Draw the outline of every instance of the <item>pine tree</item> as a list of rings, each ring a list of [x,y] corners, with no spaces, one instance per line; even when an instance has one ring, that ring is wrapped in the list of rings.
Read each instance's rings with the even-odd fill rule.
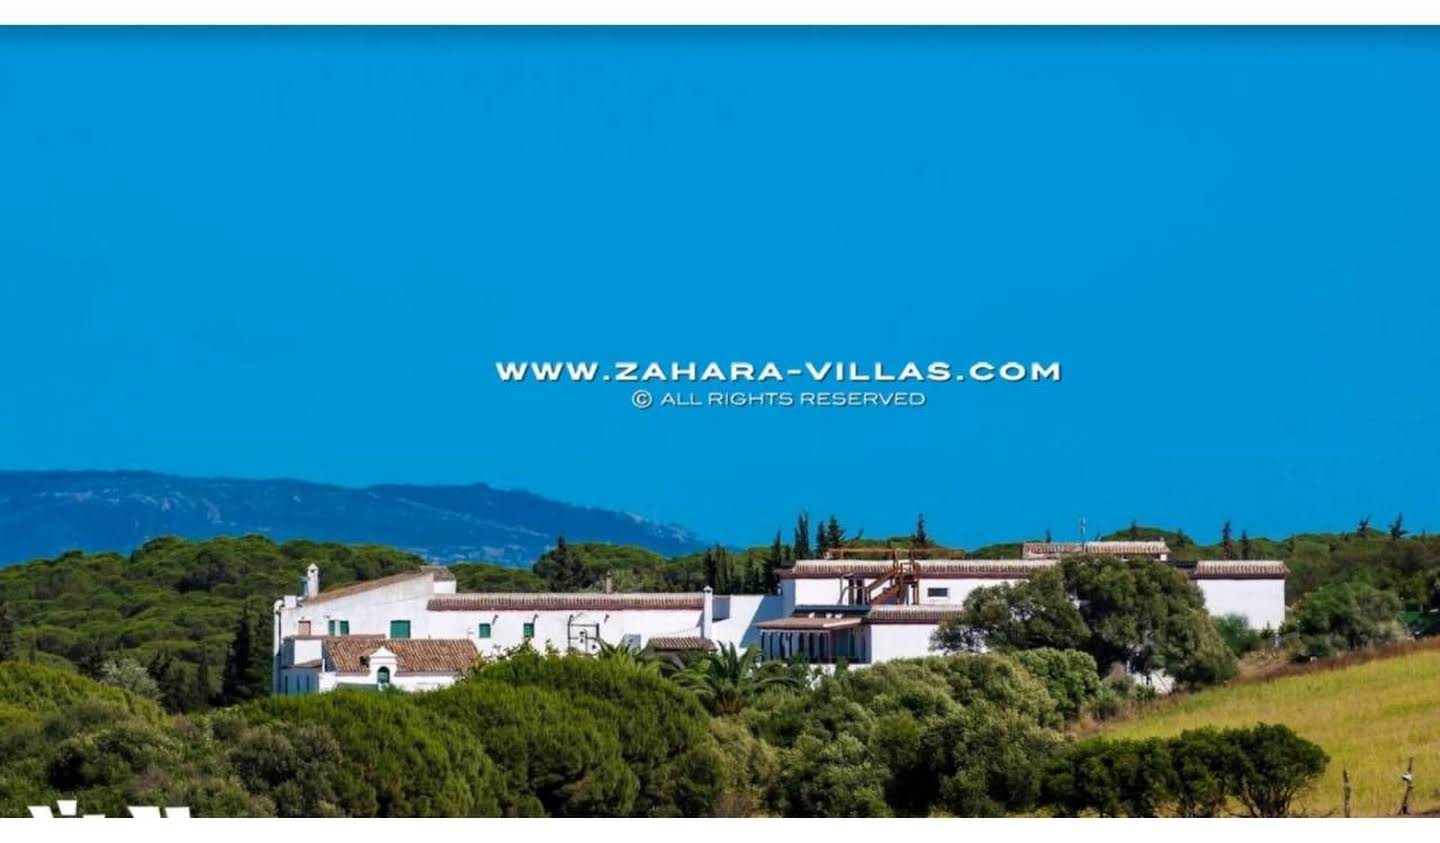
[[[1404,537],[1407,532],[1403,525],[1403,513],[1398,513],[1394,522],[1390,525],[1389,532],[1390,538],[1395,541],[1398,541]]]
[[[1362,539],[1368,537],[1372,531],[1370,524],[1371,517],[1368,515],[1360,519],[1357,526],[1356,533],[1357,537]]]
[[[1044,534],[1044,543],[1048,544],[1053,542],[1052,531],[1047,528]]]
[[[926,529],[926,524],[924,514],[922,513],[918,515],[915,531],[912,537],[912,546],[918,548],[925,548],[931,546],[931,542]]]
[[[1240,540],[1240,559],[1245,560],[1250,559],[1252,554],[1252,543],[1248,536],[1248,531],[1242,529]]]
[[[810,538],[810,527],[808,513],[802,511],[797,517],[792,548],[793,558],[797,560],[813,558],[811,551]]]
[[[830,547],[828,541],[828,537],[823,523],[815,530],[815,553],[817,558],[826,558],[826,554]]]
[[[1128,536],[1130,540],[1139,540],[1141,537],[1137,521],[1133,519],[1131,520],[1128,530]]]
[[[18,648],[16,640],[16,627],[7,601],[0,601],[0,662],[11,660],[18,658]]]
[[[1231,521],[1226,520],[1222,528],[1222,551],[1223,559],[1232,561],[1235,557],[1235,549],[1232,537],[1232,530]]]

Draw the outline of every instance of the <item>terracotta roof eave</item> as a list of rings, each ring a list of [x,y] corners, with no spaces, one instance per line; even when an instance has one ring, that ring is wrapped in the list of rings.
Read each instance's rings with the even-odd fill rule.
[[[599,592],[591,593],[476,593],[434,596],[426,603],[429,611],[609,611],[627,609],[639,609],[681,611],[697,611],[703,609],[704,595],[697,593],[649,593],[620,594]]]
[[[1022,578],[1057,565],[1055,560],[923,560],[917,563],[921,578],[996,579],[1009,579]],[[832,578],[850,576],[877,577],[891,571],[891,563],[835,561],[820,562],[802,562],[793,567],[779,571],[778,576],[785,579]]]
[[[766,630],[825,631],[850,628],[861,625],[861,617],[823,617],[819,618],[799,617],[790,617],[766,621],[756,624],[757,629]]]
[[[646,645],[653,650],[678,651],[711,651],[715,649],[715,642],[700,636],[652,636]]]

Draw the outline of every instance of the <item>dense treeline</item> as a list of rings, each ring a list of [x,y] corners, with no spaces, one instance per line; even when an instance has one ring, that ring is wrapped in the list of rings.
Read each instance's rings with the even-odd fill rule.
[[[1038,649],[1010,655],[959,655],[898,662],[821,677],[798,665],[760,664],[752,654],[721,653],[683,668],[666,669],[626,651],[608,650],[597,658],[521,652],[483,666],[452,688],[421,694],[353,691],[260,700],[198,714],[168,715],[149,700],[60,670],[26,662],[0,662],[0,815],[22,815],[27,806],[76,797],[85,811],[123,814],[126,805],[187,805],[200,816],[887,816],[1039,814],[1284,814],[1325,763],[1323,752],[1280,727],[1183,736],[1171,742],[1073,741],[1062,730],[1067,722],[1102,710],[1117,690],[1101,681],[1087,653]]]
[[[193,711],[240,702],[268,693],[269,608],[278,595],[297,592],[300,573],[312,562],[318,565],[325,588],[408,570],[424,561],[396,548],[303,541],[276,543],[259,535],[194,542],[176,538],[155,539],[128,555],[76,552],[0,570],[0,652],[69,668],[158,700],[169,711]],[[1306,660],[1407,635],[1440,633],[1440,537],[1409,535],[1400,517],[1386,530],[1371,528],[1365,519],[1349,534],[1300,534],[1281,541],[1252,537],[1225,524],[1218,545],[1199,545],[1185,533],[1133,525],[1104,538],[1165,539],[1177,558],[1280,558],[1293,569],[1287,585],[1293,612],[1284,634],[1293,657]],[[710,585],[721,593],[774,591],[779,570],[835,547],[934,548],[937,544],[921,515],[912,534],[874,539],[846,529],[835,516],[813,522],[802,512],[787,535],[777,532],[771,544],[744,550],[717,548],[669,559],[642,548],[566,542],[563,537],[528,570],[476,563],[452,565],[459,589],[467,591],[595,590],[609,585],[616,590],[683,591]],[[1241,656],[1265,642],[1253,632],[1223,618],[1218,629],[1231,651]],[[997,612],[1008,600],[1044,597],[1037,585],[1008,595],[985,595],[976,613]],[[1049,643],[1085,649],[1106,662],[1102,630],[1089,629],[1090,644],[1065,636]],[[981,557],[1018,556],[1019,543],[982,547],[969,555]],[[1209,658],[1190,665],[1218,679],[1228,673],[1222,659]],[[1191,624],[1206,655],[1214,656],[1213,640],[1204,626]]]

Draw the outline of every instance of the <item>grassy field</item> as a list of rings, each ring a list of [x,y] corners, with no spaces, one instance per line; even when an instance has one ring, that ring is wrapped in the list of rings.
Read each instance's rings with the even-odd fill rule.
[[[1415,757],[1413,813],[1440,814],[1440,642],[1429,640],[1368,656],[1361,656],[1236,682],[1228,686],[1160,701],[1102,730],[1107,737],[1169,736],[1197,726],[1242,726],[1262,722],[1286,724],[1302,736],[1320,745],[1331,758],[1322,780],[1301,800],[1300,813],[1309,816],[1342,816],[1342,768],[1350,771],[1354,816],[1388,816],[1396,814],[1404,790],[1400,777],[1411,755]]]

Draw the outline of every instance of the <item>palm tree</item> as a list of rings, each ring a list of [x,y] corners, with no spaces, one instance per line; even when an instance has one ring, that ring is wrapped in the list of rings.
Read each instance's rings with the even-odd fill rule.
[[[612,644],[600,639],[597,648],[596,659],[621,662],[642,671],[656,673],[660,673],[660,662],[650,653],[643,651],[638,651],[624,644]]]
[[[691,690],[713,714],[720,716],[736,714],[743,709],[754,696],[771,687],[798,687],[801,683],[792,672],[774,669],[771,665],[762,662],[759,649],[752,645],[741,652],[732,644],[724,644],[716,651],[707,654],[683,670],[675,672],[672,677],[678,684]]]

